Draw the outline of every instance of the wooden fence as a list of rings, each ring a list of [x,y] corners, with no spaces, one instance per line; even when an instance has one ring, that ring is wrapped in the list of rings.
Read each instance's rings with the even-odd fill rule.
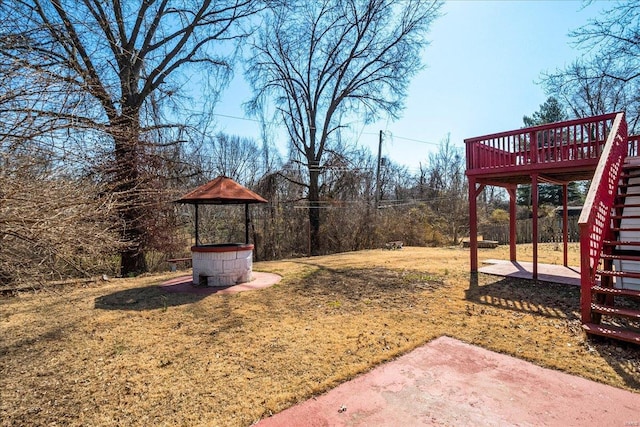
[[[540,218],[538,221],[539,242],[562,242],[562,218],[557,218],[549,217],[547,218]],[[491,224],[479,225],[479,234],[483,236],[484,240],[493,240],[497,241],[501,244],[507,244],[509,241],[509,223],[504,224]],[[516,237],[517,243],[532,243],[532,219],[516,220]],[[578,217],[569,217],[568,222],[568,242],[580,242],[580,233],[578,225]]]

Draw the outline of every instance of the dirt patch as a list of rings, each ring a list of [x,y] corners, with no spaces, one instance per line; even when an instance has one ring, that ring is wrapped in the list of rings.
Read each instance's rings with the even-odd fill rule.
[[[325,391],[381,363],[405,353],[443,334],[552,368],[623,388],[640,392],[640,357],[637,347],[622,343],[585,339],[578,317],[579,289],[561,285],[535,283],[483,275],[468,275],[468,251],[460,248],[405,248],[397,251],[365,251],[332,256],[255,264],[254,269],[281,274],[284,280],[270,288],[232,295],[204,295],[164,294],[154,286],[181,274],[114,280],[92,287],[65,287],[64,291],[23,292],[0,300],[0,425],[77,425],[245,425]],[[551,246],[541,246],[541,262],[561,262],[562,254]],[[508,248],[481,251],[481,258],[508,258]],[[571,247],[571,259],[577,260],[578,247]],[[531,247],[525,245],[517,249],[526,256]]]

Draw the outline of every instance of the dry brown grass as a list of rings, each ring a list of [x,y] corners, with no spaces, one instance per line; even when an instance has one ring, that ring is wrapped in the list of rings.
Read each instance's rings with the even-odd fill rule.
[[[373,250],[331,256],[255,264],[255,269],[283,274],[282,283],[264,290],[231,295],[206,295],[165,294],[154,285],[177,274],[114,280],[106,284],[26,293],[0,299],[0,417],[2,425],[64,424],[79,425],[246,425],[326,390],[443,334],[553,368],[619,387],[640,392],[640,358],[635,347],[603,341],[585,342],[578,318],[579,289],[560,285],[541,284],[481,275],[475,283],[468,273],[468,251],[460,248],[406,248],[400,251]],[[562,253],[550,245],[542,245],[541,262],[561,263]],[[508,247],[481,251],[480,258],[508,259]],[[520,259],[530,260],[531,246],[522,245],[518,250]],[[571,246],[572,265],[577,265],[578,246]]]

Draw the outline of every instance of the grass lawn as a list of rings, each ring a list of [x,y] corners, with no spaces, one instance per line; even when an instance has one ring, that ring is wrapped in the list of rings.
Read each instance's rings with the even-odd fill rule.
[[[268,289],[231,295],[166,294],[155,285],[188,272],[115,280],[106,283],[50,289],[0,298],[0,425],[27,425],[247,425],[322,392],[413,349],[443,334],[538,364],[640,393],[640,353],[636,346],[602,340],[586,341],[579,322],[579,289],[565,285],[541,284],[480,274],[476,283],[468,273],[469,250],[458,248],[406,248],[397,251],[375,250],[256,264],[253,269],[281,274],[284,280]],[[554,245],[540,245],[540,262],[562,264],[562,252]],[[480,259],[508,259],[508,246],[480,251]],[[531,260],[531,245],[518,245],[518,257],[525,262]],[[579,265],[577,244],[570,246],[570,264]]]

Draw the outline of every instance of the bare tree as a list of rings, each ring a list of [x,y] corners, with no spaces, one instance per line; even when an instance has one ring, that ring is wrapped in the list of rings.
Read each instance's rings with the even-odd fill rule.
[[[428,191],[427,204],[441,221],[443,232],[450,237],[451,241],[456,242],[461,233],[466,227],[468,223],[468,217],[467,182],[464,175],[465,167],[464,157],[461,151],[452,144],[449,135],[440,143],[439,149],[429,155],[429,163],[427,171],[427,181]]]
[[[257,144],[251,139],[222,133],[218,133],[214,138],[210,139],[206,150],[209,157],[209,167],[213,176],[220,175],[224,175],[233,179],[243,185],[251,187],[260,179],[265,172],[262,168],[261,163],[262,158],[256,154],[259,153]]]
[[[312,253],[318,253],[320,225],[320,186],[326,151],[330,150],[345,117],[357,117],[361,121],[368,122],[385,113],[394,118],[400,113],[410,80],[421,67],[420,53],[427,42],[425,37],[430,25],[439,15],[440,2],[420,0],[323,0],[315,1],[293,0],[272,9],[253,46],[253,57],[248,61],[247,76],[255,91],[255,98],[248,108],[255,110],[268,99],[272,101],[286,128],[293,148],[293,160],[305,166],[306,176],[298,183],[307,189]]]
[[[228,79],[234,47],[225,43],[238,40],[248,33],[240,26],[261,7],[255,0],[229,0],[192,2],[184,0],[143,0],[123,2],[119,0],[17,0],[9,2],[0,2],[0,70],[18,69],[24,72],[11,80],[12,87],[20,89],[13,105],[3,113],[22,116],[27,123],[32,116],[50,124],[48,137],[53,145],[59,143],[61,128],[80,134],[82,139],[97,143],[104,140],[110,145],[105,151],[93,153],[108,160],[111,166],[107,172],[112,184],[110,191],[117,196],[123,240],[128,243],[121,253],[121,273],[126,274],[145,271],[145,218],[150,212],[144,175],[151,159],[159,154],[152,130],[171,124],[168,114],[158,114],[164,103],[180,101],[179,93],[189,92],[187,69],[209,75],[214,95]],[[39,102],[39,93],[26,89],[45,75],[46,86],[41,85],[36,88],[53,95],[44,102]],[[174,119],[180,114],[176,108],[171,114]],[[164,123],[157,123],[157,117],[164,117]]]
[[[599,59],[588,62],[584,60],[577,60],[565,69],[545,74],[543,82],[546,91],[556,97],[568,106],[573,116],[578,117],[585,117],[604,114],[616,111],[626,110],[630,132],[637,131],[640,118],[640,88],[637,82],[628,82],[610,77],[607,69],[612,63],[606,64]]]
[[[42,282],[48,280],[91,275],[113,271],[114,265],[109,263],[112,253],[118,249],[119,243],[114,220],[115,209],[114,200],[107,195],[97,196],[102,190],[100,186],[88,180],[73,179],[56,173],[47,156],[21,153],[19,149],[14,151],[3,150],[0,154],[3,166],[0,170],[0,284],[6,284]]]
[[[600,17],[591,20],[584,26],[574,31],[570,34],[578,48],[583,51],[584,57],[574,62],[564,69],[560,69],[543,75],[543,82],[548,93],[557,97],[570,108],[575,116],[580,117],[622,110],[626,110],[631,131],[637,128],[640,118],[640,63],[637,58],[640,54],[640,0],[612,2],[611,7],[602,13]]]

